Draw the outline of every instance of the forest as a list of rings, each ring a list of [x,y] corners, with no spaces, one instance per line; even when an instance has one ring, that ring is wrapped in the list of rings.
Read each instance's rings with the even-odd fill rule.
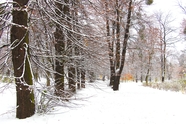
[[[120,83],[130,81],[138,83],[143,83],[144,86],[156,86],[162,84],[176,82],[181,82],[181,85],[186,87],[186,49],[178,52],[175,47],[176,43],[185,41],[186,31],[186,18],[183,19],[179,29],[173,26],[174,18],[172,18],[171,13],[165,13],[161,11],[152,14],[148,14],[146,8],[151,6],[155,0],[63,0],[4,0],[4,2],[0,2],[0,81],[7,84],[14,83],[16,92],[16,118],[22,119],[30,117],[36,113],[46,113],[54,106],[64,106],[64,103],[74,99],[74,95],[81,89],[85,89],[87,84],[93,84],[98,80],[109,81],[108,85],[114,91],[119,91]],[[177,5],[181,12],[186,15],[186,6],[178,1]],[[42,82],[43,78],[46,81]]]

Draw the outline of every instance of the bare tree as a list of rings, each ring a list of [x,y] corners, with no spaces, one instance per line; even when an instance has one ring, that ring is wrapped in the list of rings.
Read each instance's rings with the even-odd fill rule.
[[[184,14],[186,14],[186,6],[184,5],[182,5],[184,4],[178,1],[178,6],[180,7]]]
[[[111,71],[110,80],[110,85],[113,85],[113,90],[119,90],[119,84],[122,71],[124,66],[126,50],[127,50],[127,44],[129,37],[129,32],[131,19],[132,9],[132,3],[133,1],[131,0],[127,2],[125,0],[124,4],[123,1],[116,0],[114,4],[113,3],[113,7],[115,7],[115,12],[112,13],[114,14],[113,16],[117,19],[109,20],[109,16],[108,15],[109,11],[108,9],[112,6],[108,6],[110,2],[106,1],[105,4],[107,14],[106,19],[106,25],[107,37],[111,37],[110,36],[113,38],[111,40],[107,39],[109,49],[110,67]],[[127,20],[123,30],[124,30],[124,36],[122,41],[121,39],[121,34],[122,20],[121,15],[123,10],[124,12],[123,4],[128,8],[127,11],[126,17],[125,19]],[[110,32],[110,27],[112,27],[112,29]]]
[[[155,15],[157,20],[159,24],[159,28],[160,32],[159,37],[160,42],[159,45],[160,43],[161,61],[161,81],[163,82],[165,81],[166,69],[167,55],[167,47],[174,44],[176,41],[177,43],[177,35],[176,37],[173,33],[177,30],[175,29],[171,26],[171,24],[174,20],[173,18],[172,20],[170,13],[166,14],[164,14],[161,12]]]

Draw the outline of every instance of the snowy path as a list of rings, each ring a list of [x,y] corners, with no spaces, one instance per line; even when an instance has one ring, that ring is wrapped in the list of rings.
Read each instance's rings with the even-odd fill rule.
[[[51,113],[47,115],[37,115],[37,114],[30,118],[22,120],[15,119],[15,114],[13,113],[2,115],[0,110],[0,124],[26,124],[24,123],[31,124],[39,123],[42,124],[53,124],[51,123],[59,124],[63,123],[68,124],[75,124],[73,123],[82,124],[186,124],[186,94],[176,93],[177,92],[162,91],[141,86],[140,84],[132,83],[120,83],[120,90],[115,92],[113,91],[102,82],[98,85],[102,88],[102,90],[96,89],[92,86],[89,86],[84,90],[79,91],[78,96],[88,97],[92,96],[84,101],[75,101],[76,103],[80,103],[79,107],[73,108],[62,108]],[[1,93],[0,98],[5,98]],[[1,104],[0,109],[3,108],[3,104]]]

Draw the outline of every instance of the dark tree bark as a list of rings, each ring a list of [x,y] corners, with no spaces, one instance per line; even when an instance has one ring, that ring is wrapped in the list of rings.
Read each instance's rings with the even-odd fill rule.
[[[119,71],[120,75],[122,71],[124,66],[126,53],[127,48],[127,44],[129,37],[129,32],[131,19],[132,9],[132,0],[130,0],[129,3],[128,8],[127,21],[125,29],[125,31],[123,43],[123,47],[121,61],[121,66]]]
[[[114,80],[114,76],[115,72],[114,69],[115,71],[113,64],[110,64],[110,72],[111,70],[110,75],[110,84],[108,85],[113,86],[115,78]]]
[[[163,53],[164,51],[163,58],[163,68],[162,81],[163,83],[165,81],[165,77],[166,69],[166,54],[165,56],[166,52],[166,43],[164,38],[164,48]]]
[[[16,85],[17,97],[17,104],[16,117],[20,119],[23,119],[32,116],[35,112],[35,103],[33,89],[29,86],[33,85],[31,70],[30,64],[29,61],[29,52],[28,48],[29,42],[29,33],[27,27],[28,15],[26,11],[24,9],[26,6],[28,2],[28,0],[14,0],[13,3],[14,1],[13,7],[18,9],[13,9],[12,15],[13,17],[13,23],[16,25],[12,25],[11,32],[12,55],[12,60],[14,69],[14,73]]]
[[[77,76],[76,74],[77,78],[77,83],[76,81],[77,85],[77,89],[80,89],[81,87],[81,59],[78,59],[76,63],[77,67],[76,70],[77,68],[76,72],[77,70]],[[80,52],[80,48],[76,47],[75,48],[75,54],[76,56],[80,56],[81,50]],[[78,37],[78,39],[79,39],[79,38]]]
[[[74,54],[75,56],[77,51],[77,46],[75,44],[73,38],[74,40],[73,36],[74,37],[76,38],[74,39],[78,39],[78,37],[74,32],[68,31],[67,32],[67,40],[68,48],[70,48],[69,54],[70,60],[68,70],[68,80],[69,88],[72,93],[75,93],[76,91],[76,81],[77,77],[76,72],[76,61],[74,57],[73,59]],[[76,0],[72,1],[71,2],[67,0],[66,2],[67,2],[66,10],[65,12],[67,16],[67,26],[72,30],[77,31],[77,29],[76,25],[77,21],[78,21],[76,16],[77,16],[76,4]],[[70,6],[75,9],[70,10]],[[70,22],[73,22],[71,25]]]
[[[120,56],[121,51],[120,40],[120,25],[121,27],[120,20],[120,13],[118,0],[116,0],[116,21],[115,23],[116,27],[116,31],[114,32],[116,32],[115,36],[116,34],[116,49],[115,53],[116,57],[114,63],[115,64],[114,67],[116,70],[115,69],[114,80],[113,89],[114,91],[119,90],[119,86],[121,73],[117,70],[120,70],[121,68],[121,56],[120,58],[121,54]]]
[[[166,65],[166,54],[165,56],[166,52],[166,47],[167,47],[166,43],[167,45],[166,40],[166,30],[165,25],[161,23],[161,24],[163,28],[162,27],[163,33],[164,34],[161,34],[163,38],[162,41],[160,38],[161,42],[161,80],[163,84],[165,80]]]
[[[85,88],[85,74],[86,74],[84,69],[81,69],[81,88]]]
[[[109,21],[110,23],[108,15],[109,12],[108,7],[108,1],[105,1],[106,15],[106,32],[107,40],[109,51],[109,55],[110,69],[110,81],[109,86],[113,86],[114,82],[114,75],[115,73],[114,62],[113,58],[114,60],[114,56],[113,51],[114,53],[113,46],[114,46],[113,43],[114,45],[113,41],[110,40],[110,26]]]
[[[127,42],[129,38],[129,31],[131,19],[132,7],[132,0],[129,1],[128,6],[127,22],[124,30],[125,34],[124,35],[124,39],[121,45],[121,39],[120,34],[121,34],[120,30],[121,26],[120,12],[121,10],[120,5],[118,0],[116,0],[116,13],[115,11],[116,16],[116,20],[112,21],[112,41],[110,38],[110,27],[108,13],[109,13],[108,4],[109,1],[105,1],[106,15],[106,27],[107,39],[109,51],[110,69],[110,86],[114,85],[113,86],[113,89],[114,91],[119,90],[119,86],[121,74],[124,66],[125,61],[125,57],[127,45]],[[115,41],[116,39],[116,43]]]
[[[55,72],[56,70],[55,75],[55,94],[58,96],[63,94],[61,94],[64,90],[64,61],[62,57],[64,50],[65,44],[63,40],[64,40],[63,33],[62,29],[57,28],[55,34],[56,43],[55,45],[56,55],[61,57],[56,57],[55,64]]]
[[[146,86],[150,85],[148,83],[150,77],[151,63],[152,57],[154,52],[153,51],[147,54],[149,54],[148,60],[148,64],[147,71],[145,79],[146,83]]]
[[[111,41],[108,39],[107,39],[109,50],[109,55],[110,69],[110,84],[108,85],[113,86],[114,82],[115,69],[114,62],[114,53],[113,55],[114,51],[114,47],[113,49],[114,45],[113,41]],[[107,37],[111,36],[110,35],[109,26],[109,21],[108,19],[106,24],[107,26]]]
[[[120,61],[121,63],[120,58],[121,47],[120,44],[120,24],[121,26],[120,21],[120,13],[118,0],[116,0],[116,54],[115,52],[116,57],[115,66],[116,70],[120,68]]]
[[[70,91],[75,93],[76,91],[76,86],[75,75],[76,77],[75,72],[75,68],[73,67],[69,67],[68,70],[68,82]]]
[[[81,82],[80,84],[81,78],[80,76],[82,75],[80,74],[81,72],[79,68],[77,68],[77,89],[80,89],[81,87]]]
[[[65,40],[64,31],[61,25],[60,24],[56,24],[56,32],[54,34],[56,42],[55,46],[56,56],[57,56],[55,62],[55,95],[59,96],[63,95],[64,87],[64,74],[65,76],[64,69],[64,60],[63,56],[64,58],[65,46]],[[64,17],[64,14],[66,10],[65,6],[61,5],[61,4],[56,2],[56,12],[58,15],[59,16]],[[62,24],[62,21],[61,22]]]
[[[115,91],[119,90],[120,77],[120,75],[116,75],[115,77],[114,75],[114,81],[113,90]]]
[[[147,72],[147,73],[145,77],[146,86],[148,86],[148,83],[150,70],[148,67]]]
[[[132,0],[130,0],[128,4],[127,20],[125,28],[125,32],[124,37],[122,44],[121,57],[121,59],[118,57],[117,59],[117,55],[116,58],[116,64],[114,65],[116,70],[115,69],[114,79],[113,90],[115,91],[119,90],[119,86],[121,74],[123,70],[125,61],[126,52],[127,48],[127,44],[129,37],[129,32],[131,19],[132,9]],[[116,32],[118,33],[116,38],[118,39],[119,37],[117,36],[121,33],[120,32],[119,30],[121,29],[117,26],[120,26],[120,23],[118,21],[117,25],[116,28]],[[116,50],[116,55],[121,52],[120,51],[121,48],[119,48],[119,44],[117,42],[116,46],[118,46]],[[119,18],[120,16],[119,12],[117,12],[117,15],[118,17],[117,18],[117,22],[118,20],[119,21]]]

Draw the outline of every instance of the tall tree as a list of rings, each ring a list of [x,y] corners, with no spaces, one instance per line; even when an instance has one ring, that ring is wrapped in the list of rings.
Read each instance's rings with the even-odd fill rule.
[[[157,20],[159,24],[159,34],[160,32],[159,36],[160,46],[161,58],[160,56],[161,62],[161,81],[163,82],[165,81],[166,71],[167,55],[167,47],[171,45],[176,42],[177,42],[178,39],[177,36],[173,35],[173,33],[177,30],[172,27],[171,28],[171,23],[172,23],[174,19],[172,19],[170,13],[166,14],[164,14],[161,12],[155,15]]]
[[[109,16],[109,5],[108,7],[109,3],[107,0],[105,2],[105,7],[106,11],[105,9],[106,13],[106,33],[107,39],[106,39],[108,44],[109,54],[110,69],[110,84],[108,85],[112,86],[114,83],[114,74],[115,72],[113,60],[113,42],[110,41],[110,35],[111,37],[110,30],[110,26],[109,21],[110,23]]]
[[[67,46],[69,50],[68,55],[69,59],[68,70],[68,80],[69,88],[72,93],[76,92],[76,81],[77,77],[76,72],[76,67],[77,67],[75,62],[75,58],[74,58],[77,48],[76,48],[77,46],[75,45],[75,41],[77,41],[77,38],[76,33],[69,31],[67,31]],[[70,27],[68,28],[77,32],[77,28],[76,24],[78,24],[77,21],[78,21],[77,16],[77,6],[78,8],[77,3],[78,1],[75,0],[68,3],[67,22],[68,20],[67,25],[68,27]],[[70,5],[71,7],[71,12],[70,9]]]
[[[68,11],[68,0],[64,0],[65,4],[64,6],[63,4],[59,2],[55,2],[56,7],[55,11],[56,9],[57,16],[59,19],[58,18],[58,23],[56,25],[56,30],[55,35],[54,33],[56,43],[55,44],[56,57],[55,64],[55,94],[60,96],[60,94],[61,96],[64,90],[64,77],[65,79],[64,65],[65,61],[64,63],[65,43],[65,36],[63,26],[62,28],[61,23],[64,23],[63,19],[65,18],[65,15]],[[62,16],[62,20],[61,18]]]
[[[140,4],[141,5],[143,1],[139,1],[129,0],[124,1],[120,0],[116,0],[110,1],[106,0],[105,2],[106,20],[106,31],[108,46],[109,50],[110,68],[111,77],[110,78],[110,85],[113,85],[113,90],[117,90],[119,89],[119,85],[121,74],[123,70],[125,61],[126,54],[128,42],[130,34],[131,23],[132,19],[135,19],[132,17],[132,13],[135,13],[135,8],[141,8]],[[148,5],[152,4],[153,0],[146,0],[146,4]]]
[[[146,30],[145,32],[146,36],[145,40],[146,39],[145,47],[147,48],[144,48],[146,57],[145,56],[146,63],[145,61],[146,65],[145,67],[146,69],[145,80],[147,87],[148,85],[148,81],[151,80],[151,76],[150,73],[151,73],[153,68],[152,67],[152,60],[154,56],[155,52],[155,48],[158,40],[158,33],[159,33],[157,28],[156,28],[149,26]]]
[[[111,40],[107,40],[109,48],[110,67],[111,71],[110,85],[114,84],[113,85],[113,89],[114,91],[119,90],[119,86],[121,74],[124,66],[126,52],[127,48],[127,44],[129,37],[129,31],[131,24],[130,26],[131,21],[132,7],[133,0],[130,0],[126,3],[122,3],[122,1],[116,0],[115,3],[116,12],[113,14],[115,14],[116,20],[114,20],[109,24],[112,24],[112,36]],[[121,11],[125,10],[124,9],[122,5],[123,4],[125,4],[127,4],[126,5],[128,9],[127,10],[126,20],[127,20],[123,30],[124,30],[124,37],[122,41],[121,40],[121,30],[120,28],[124,26],[122,26],[121,17]],[[109,3],[108,5],[107,1],[106,0],[106,5],[105,3],[107,15],[106,18],[106,25],[107,37],[109,37],[110,33],[109,28],[108,11],[109,6],[108,8]],[[116,38],[116,43],[115,41]]]
[[[27,5],[29,0],[13,0],[13,10],[12,14],[13,18],[13,24],[11,30],[11,42],[12,56],[12,60],[14,69],[14,73],[16,85],[17,97],[17,106],[16,117],[20,119],[21,119],[32,116],[35,112],[35,105],[34,94],[32,84],[33,86],[32,74],[30,61],[29,56],[29,33],[28,29],[29,29],[27,24],[28,20]]]
[[[119,84],[122,71],[124,67],[126,53],[128,40],[129,38],[129,32],[131,24],[130,25],[131,21],[131,16],[133,7],[132,2],[133,4],[133,0],[130,0],[128,4],[128,7],[127,20],[124,32],[125,32],[124,35],[124,37],[122,45],[121,58],[120,63],[120,67],[116,70],[116,74],[117,72],[115,79],[116,77],[115,82],[113,86],[113,90],[118,90],[119,88]]]

